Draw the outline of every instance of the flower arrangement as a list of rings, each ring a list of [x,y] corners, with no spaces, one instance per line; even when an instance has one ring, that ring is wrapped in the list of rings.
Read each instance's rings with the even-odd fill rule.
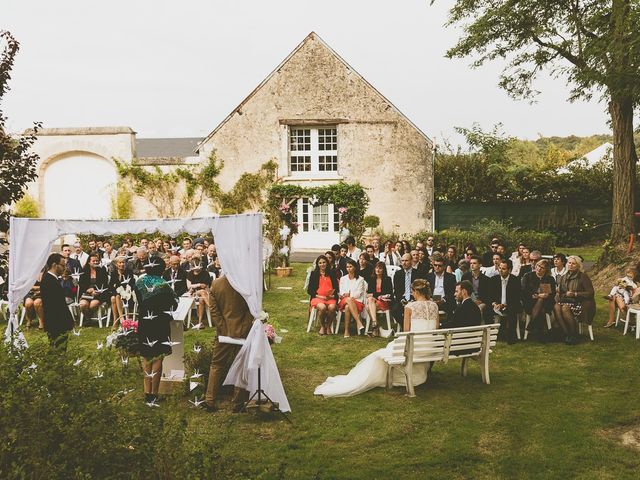
[[[269,314],[263,310],[258,318],[262,321],[264,326],[264,330],[268,340],[270,344],[281,343],[282,337],[278,336],[276,331],[277,323],[273,322],[275,324],[268,323],[269,319]]]
[[[137,355],[138,353],[139,342],[138,327],[138,321],[126,318],[121,320],[121,324],[117,331],[107,337],[107,346],[112,346],[123,351],[123,354],[127,356]]]

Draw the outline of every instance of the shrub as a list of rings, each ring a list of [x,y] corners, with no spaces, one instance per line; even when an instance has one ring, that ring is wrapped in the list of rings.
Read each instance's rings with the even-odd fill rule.
[[[372,229],[377,228],[380,224],[380,220],[378,216],[372,215],[368,215],[364,217],[363,222],[364,227]]]
[[[13,214],[17,217],[32,218],[36,218],[40,217],[40,211],[38,203],[33,197],[26,193],[21,199],[17,201],[15,205]]]
[[[75,346],[72,338],[67,352],[52,351],[44,342],[33,342],[29,349],[19,352],[9,350],[5,344],[0,345],[0,381],[2,385],[0,427],[0,478],[209,478],[216,472],[222,474],[227,468],[215,453],[215,447],[205,439],[195,443],[187,421],[187,409],[165,404],[159,408],[148,408],[142,401],[142,381],[140,370],[131,366],[123,371],[118,357],[111,351],[101,350],[87,356]],[[78,366],[72,366],[77,357],[84,359]],[[123,395],[122,390],[134,387],[134,391]],[[104,374],[96,379],[98,369]]]

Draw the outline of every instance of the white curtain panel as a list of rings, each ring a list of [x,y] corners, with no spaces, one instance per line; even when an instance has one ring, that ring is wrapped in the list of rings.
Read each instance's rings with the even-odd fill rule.
[[[244,344],[235,359],[224,381],[224,385],[232,385],[247,390],[252,397],[258,388],[258,373],[260,373],[260,387],[272,401],[279,403],[279,409],[283,412],[290,412],[291,410],[279,373],[278,368],[261,321],[256,318]]]
[[[55,240],[65,234],[85,234],[102,235],[152,233],[158,231],[166,235],[174,236],[182,232],[193,234],[211,231],[215,239],[217,251],[221,261],[221,265],[230,283],[246,300],[251,313],[257,318],[262,310],[262,213],[225,216],[179,219],[123,220],[71,220],[10,218],[10,256],[8,293],[10,318],[5,334],[6,340],[10,341],[11,332],[17,330],[18,326],[16,312],[20,303],[35,282],[40,271],[45,264]]]

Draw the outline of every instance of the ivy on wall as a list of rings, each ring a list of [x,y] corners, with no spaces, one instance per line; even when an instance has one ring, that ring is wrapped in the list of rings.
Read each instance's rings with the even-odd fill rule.
[[[359,183],[351,184],[340,182],[335,184],[317,187],[306,187],[292,184],[276,183],[269,188],[268,197],[265,207],[265,215],[267,220],[266,235],[273,244],[275,252],[281,256],[284,265],[288,265],[292,236],[298,232],[297,216],[295,206],[299,198],[308,198],[313,206],[333,204],[340,214],[340,226],[342,235],[351,235],[358,239],[364,232],[365,227],[364,220],[370,200],[365,190]]]
[[[163,171],[159,166],[146,167],[115,161],[120,178],[129,186],[136,195],[143,197],[154,207],[158,216],[165,218],[171,218],[191,216],[206,199],[212,208],[222,214],[231,214],[260,209],[265,201],[265,194],[270,185],[277,180],[277,165],[274,160],[270,160],[262,165],[258,171],[253,173],[243,173],[231,190],[224,192],[216,180],[225,164],[216,157],[215,151],[211,152],[205,164],[183,166],[167,172]]]

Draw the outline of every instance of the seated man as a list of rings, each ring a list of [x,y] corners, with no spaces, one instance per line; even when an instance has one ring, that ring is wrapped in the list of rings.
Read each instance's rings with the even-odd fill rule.
[[[511,344],[515,343],[517,338],[516,333],[516,328],[519,314],[522,310],[522,298],[521,283],[517,276],[511,275],[512,263],[510,260],[501,260],[499,263],[499,275],[490,278],[491,292],[491,303],[493,310],[505,320],[506,336],[507,342]]]
[[[454,274],[449,273],[445,271],[445,258],[441,255],[435,254],[432,259],[433,271],[427,275],[427,280],[432,288],[432,292],[433,300],[438,304],[439,310],[444,311],[447,315],[447,319],[441,323],[444,327],[448,326],[448,322],[456,307],[455,292],[456,278]]]
[[[80,242],[75,242],[73,246],[74,248],[74,253],[71,254],[71,258],[78,260],[82,269],[86,265],[88,258],[88,254],[82,250],[82,246],[81,246]]]
[[[205,308],[209,308],[209,288],[212,282],[212,279],[207,270],[203,268],[200,256],[194,255],[192,260],[191,267],[187,275],[187,284],[193,296],[198,299],[198,324],[193,328],[202,329],[206,328],[203,322],[203,318],[205,313]]]
[[[475,302],[470,298],[473,292],[473,288],[471,282],[464,280],[456,284],[455,291],[455,297],[459,303],[448,326],[452,328],[472,326],[476,326],[481,325],[482,321],[481,311]]]
[[[418,278],[418,273],[416,269],[412,268],[412,259],[411,254],[405,253],[401,258],[402,269],[396,271],[394,275],[393,290],[392,316],[401,329],[404,324],[404,307],[412,299],[411,292],[411,285],[414,280]]]
[[[425,269],[425,265],[420,264],[419,258],[419,254],[418,250],[414,249],[410,253],[412,261],[412,267],[416,270],[418,274],[418,278],[426,279],[428,273],[428,269]]]
[[[472,285],[473,290],[472,299],[480,309],[485,319],[489,312],[487,305],[489,305],[490,292],[489,279],[481,271],[481,259],[478,255],[473,255],[470,260],[470,271],[462,276],[462,280],[468,280]]]
[[[137,248],[136,253],[133,259],[129,262],[128,269],[137,277],[145,273],[145,269],[144,265],[148,264],[148,252],[146,247],[141,246]]]
[[[188,290],[187,281],[187,273],[180,268],[180,257],[176,255],[172,255],[169,260],[167,269],[163,275],[163,279],[168,282],[176,294],[176,296],[181,296]]]

